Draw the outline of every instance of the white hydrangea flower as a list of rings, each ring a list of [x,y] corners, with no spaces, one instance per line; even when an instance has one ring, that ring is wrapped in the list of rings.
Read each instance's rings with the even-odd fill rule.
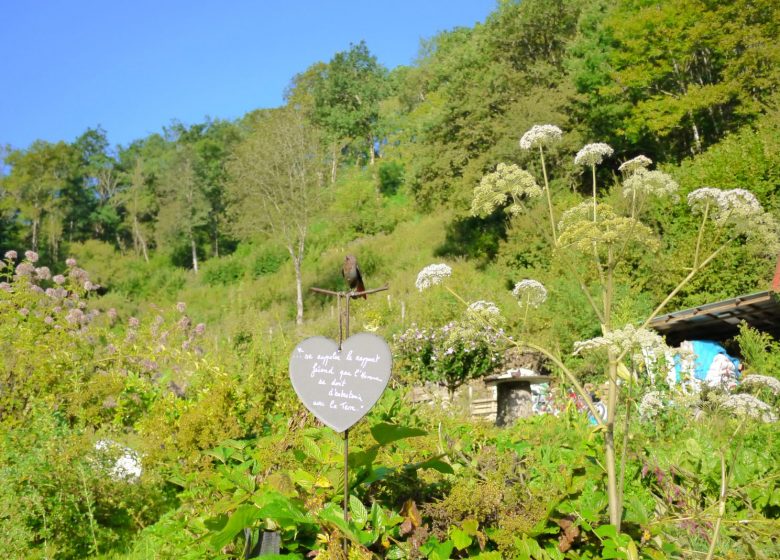
[[[452,272],[451,267],[443,263],[438,264],[430,264],[420,271],[416,280],[416,286],[419,291],[422,291],[435,285],[442,283],[447,277],[451,276]]]
[[[619,171],[626,174],[631,174],[636,172],[642,170],[649,168],[652,163],[651,159],[643,155],[640,155],[625,162],[619,166]]]
[[[631,323],[622,328],[611,331],[602,336],[583,341],[575,341],[574,346],[574,355],[584,352],[602,349],[610,349],[617,353],[629,352],[633,350],[639,350],[635,354],[635,361],[640,361],[648,353],[659,356],[664,356],[669,349],[661,336],[654,331],[644,328],[637,328]]]
[[[748,394],[733,394],[725,398],[722,403],[723,408],[733,411],[736,415],[759,419],[766,423],[777,421],[777,417],[774,413],[771,406],[757,398]]]
[[[628,198],[637,195],[647,195],[659,197],[675,196],[679,188],[678,184],[670,175],[658,170],[649,171],[640,168],[623,182],[623,196]]]
[[[607,143],[591,143],[583,147],[576,155],[574,161],[575,165],[592,166],[600,164],[607,157],[612,155],[614,151]]]
[[[109,440],[100,440],[95,443],[94,449],[103,454],[109,454],[113,460],[109,473],[114,480],[123,480],[131,482],[137,481],[140,477],[142,473],[142,468],[140,456],[133,450],[116,442]]]
[[[759,386],[768,388],[776,395],[780,394],[780,379],[764,375],[753,374],[745,377],[743,381],[743,386]]]
[[[512,294],[519,299],[519,304],[526,304],[532,307],[538,307],[547,300],[547,291],[543,284],[536,280],[532,279],[523,279],[515,284]]]
[[[563,133],[558,126],[546,124],[548,125],[535,125],[520,138],[520,147],[525,150],[529,150],[537,147],[550,145],[560,140]]]

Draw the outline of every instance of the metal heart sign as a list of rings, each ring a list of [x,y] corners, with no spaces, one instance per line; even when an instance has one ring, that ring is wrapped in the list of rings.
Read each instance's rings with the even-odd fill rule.
[[[304,340],[296,346],[291,355],[289,368],[291,381],[295,391],[304,405],[321,421],[338,432],[347,430],[362,418],[375,404],[385,389],[390,379],[392,360],[391,352],[386,342],[378,336],[370,333],[360,333],[345,339],[339,352],[337,342],[325,337],[312,337]]]

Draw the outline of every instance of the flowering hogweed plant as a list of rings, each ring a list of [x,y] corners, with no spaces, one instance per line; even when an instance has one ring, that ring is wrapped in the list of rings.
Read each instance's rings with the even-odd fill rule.
[[[622,189],[623,196],[627,198],[638,196],[651,196],[659,198],[671,198],[674,202],[679,187],[678,183],[669,175],[663,172],[656,170],[646,170],[641,168],[636,171],[623,182]]]
[[[742,383],[745,386],[753,386],[767,388],[775,395],[780,395],[780,379],[764,375],[753,374],[745,377]]]
[[[642,170],[647,170],[652,164],[652,160],[644,155],[640,155],[621,164],[618,169],[623,173],[629,175]]]
[[[451,267],[442,263],[437,264],[431,264],[422,269],[418,275],[416,282],[416,287],[421,292],[431,287],[442,283],[446,278],[451,277],[452,271]]]
[[[495,172],[485,175],[475,189],[471,209],[472,216],[486,216],[505,203],[511,198],[511,203],[506,209],[507,213],[515,215],[521,213],[523,209],[521,200],[525,198],[536,198],[542,196],[542,191],[531,174],[515,165],[510,165],[499,163]]]
[[[535,125],[521,137],[519,144],[521,149],[528,150],[544,146],[548,146],[560,141],[563,133],[561,129],[554,125],[545,124],[547,125]]]
[[[471,303],[468,308],[468,310],[475,313],[484,314],[492,316],[496,316],[500,315],[500,311],[495,303],[488,301],[480,300]]]
[[[610,157],[614,151],[608,144],[599,142],[585,145],[576,155],[574,159],[575,165],[588,166],[593,166],[601,164],[605,158]]]
[[[533,279],[523,279],[515,284],[512,293],[519,300],[518,304],[527,305],[536,308],[545,302],[547,298],[547,290],[541,282]]]
[[[669,352],[669,348],[662,337],[652,330],[644,328],[638,328],[630,323],[622,328],[610,331],[599,337],[583,341],[575,341],[573,355],[594,351],[610,350],[617,354],[630,353],[636,362],[643,362],[647,355],[664,356]]]
[[[703,214],[705,210],[709,210],[710,217],[719,224],[723,224],[732,219],[749,219],[763,214],[763,209],[754,194],[744,189],[723,190],[711,187],[705,187],[692,191],[688,196],[688,203],[693,214]]]
[[[600,204],[597,219],[593,221],[593,209],[592,202],[583,202],[564,212],[558,224],[558,229],[560,233],[559,244],[563,247],[573,247],[584,254],[593,255],[594,244],[597,249],[617,245],[623,245],[627,243],[638,244],[650,251],[655,251],[660,244],[650,228],[634,218],[618,215],[610,205]]]
[[[752,395],[744,393],[728,395],[721,403],[722,407],[733,412],[738,415],[760,420],[766,423],[777,422],[777,416],[774,412],[771,406]]]

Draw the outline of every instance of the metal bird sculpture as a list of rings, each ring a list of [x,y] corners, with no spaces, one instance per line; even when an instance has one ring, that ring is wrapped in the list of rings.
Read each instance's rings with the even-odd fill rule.
[[[365,288],[359,267],[358,266],[356,257],[352,255],[346,255],[342,268],[342,274],[351,291],[356,292],[364,292]],[[361,296],[352,296],[353,298],[360,297],[367,299],[366,293]]]

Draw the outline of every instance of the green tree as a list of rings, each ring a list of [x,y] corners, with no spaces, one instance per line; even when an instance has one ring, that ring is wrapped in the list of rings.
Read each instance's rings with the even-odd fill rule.
[[[29,227],[29,245],[34,251],[38,251],[41,240],[44,236],[52,254],[55,258],[63,232],[63,221],[68,211],[66,207],[67,199],[62,196],[73,179],[75,156],[73,148],[64,142],[52,143],[37,140],[26,150],[14,150],[9,153],[5,160],[11,171],[4,180],[4,187],[18,210],[18,218]]]
[[[628,0],[604,11],[605,19],[593,26],[573,54],[583,63],[576,64],[576,81],[585,105],[597,114],[585,118],[601,121],[600,129],[610,129],[628,145],[652,147],[651,155],[661,155],[663,145],[672,145],[672,156],[679,159],[690,153],[697,153],[720,138],[727,132],[753,120],[764,111],[780,80],[780,49],[776,40],[780,27],[780,11],[775,2],[738,0],[724,3],[695,0],[651,2],[643,0]]]
[[[102,240],[115,241],[118,248],[122,250],[123,244],[119,229],[122,221],[117,194],[121,186],[116,154],[111,152],[105,130],[99,127],[95,129],[89,129],[74,142],[74,147],[80,155],[80,164],[81,188],[75,191],[74,195],[78,196],[78,200],[74,200],[72,215],[70,219],[74,222],[89,222],[89,229],[92,235]]]
[[[364,41],[356,45],[351,45],[349,50],[337,53],[325,67],[317,67],[321,70],[314,82],[313,92],[314,100],[314,120],[327,131],[334,142],[333,147],[334,171],[339,153],[352,141],[366,146],[370,162],[373,166],[375,159],[375,147],[380,101],[385,97],[387,89],[386,70],[370,52]],[[335,179],[335,172],[331,177]]]
[[[208,198],[197,178],[190,149],[184,146],[180,146],[170,166],[165,172],[161,185],[160,207],[158,212],[156,233],[158,237],[158,243],[168,244],[174,251],[186,243],[190,253],[191,265],[194,272],[198,273],[198,234],[201,228],[208,223]]]
[[[304,259],[307,238],[312,217],[318,211],[323,193],[323,165],[317,131],[307,122],[301,110],[287,107],[258,112],[254,115],[252,132],[236,147],[234,156],[228,163],[229,179],[227,183],[228,213],[233,232],[241,239],[251,239],[259,233],[265,233],[279,239],[289,252],[294,266],[296,287],[296,322],[300,325],[303,321],[302,267]]]
[[[129,180],[127,185],[116,197],[125,210],[125,218],[131,233],[133,245],[136,255],[143,255],[145,261],[149,262],[148,239],[150,235],[147,230],[150,216],[154,207],[154,197],[146,182],[143,159],[138,157],[132,170],[129,174]]]

